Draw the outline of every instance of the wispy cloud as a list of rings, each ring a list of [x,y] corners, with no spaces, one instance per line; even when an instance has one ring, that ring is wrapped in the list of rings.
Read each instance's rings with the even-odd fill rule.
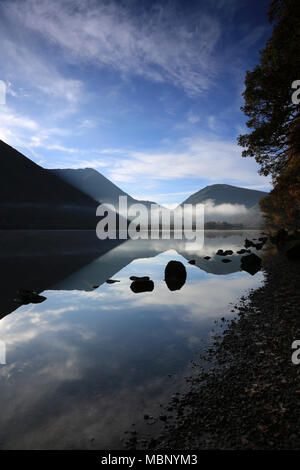
[[[9,2],[5,1],[0,4],[0,32],[1,54],[1,75],[9,84],[8,93],[15,97],[21,96],[17,91],[16,93],[15,84],[20,85],[22,92],[22,96],[31,96],[39,92],[47,95],[49,102],[53,101],[62,100],[68,103],[68,112],[72,108],[76,107],[83,97],[83,83],[78,79],[64,75],[59,69],[55,54],[47,54],[43,48],[32,34],[32,30],[24,29],[23,13],[23,9],[28,7],[27,2]],[[26,93],[23,88],[27,88]]]
[[[123,158],[116,161],[111,169],[109,169],[110,177],[114,180],[120,182],[127,182],[136,181],[140,178],[152,180],[167,180],[187,178],[198,178],[205,179],[211,182],[221,182],[228,181],[235,182],[239,184],[245,183],[255,185],[263,184],[264,180],[255,172],[255,162],[247,160],[243,160],[243,165],[239,164],[241,160],[241,149],[235,144],[221,140],[212,140],[194,137],[194,138],[183,139],[176,147],[182,150],[149,152],[124,151]]]
[[[64,78],[54,66],[39,55],[33,53],[27,45],[15,42],[6,37],[3,31],[0,34],[2,70],[6,70],[7,76],[14,76],[18,80],[22,77],[22,84],[30,86],[46,94],[49,98],[58,99],[62,98],[74,106],[78,103],[83,93],[83,85],[79,80],[70,78]]]
[[[40,34],[49,41],[59,47],[66,61],[88,63],[111,68],[124,75],[139,75],[157,82],[170,82],[183,89],[190,95],[197,94],[211,86],[211,82],[216,70],[214,58],[214,49],[221,33],[221,27],[216,17],[204,12],[199,15],[196,22],[191,25],[191,17],[187,18],[183,15],[178,15],[170,3],[142,10],[137,14],[132,14],[131,7],[119,2],[112,2],[81,0],[64,1],[30,0],[22,1],[16,0],[6,3],[6,12],[15,22],[18,18],[22,25]],[[58,91],[68,83],[57,83]],[[73,89],[80,85],[71,82]]]

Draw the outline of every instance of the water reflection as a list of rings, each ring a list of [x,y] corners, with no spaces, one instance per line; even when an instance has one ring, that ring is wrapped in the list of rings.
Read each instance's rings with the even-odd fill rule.
[[[0,440],[2,448],[121,448],[120,438],[131,423],[141,421],[145,413],[152,414],[182,383],[182,377],[187,374],[189,361],[202,346],[200,340],[208,341],[214,319],[230,313],[230,302],[234,302],[246,289],[254,288],[261,282],[262,273],[252,276],[239,270],[239,255],[231,256],[233,262],[226,265],[215,254],[218,249],[231,249],[235,252],[241,247],[246,236],[251,239],[256,234],[235,233],[207,233],[203,249],[179,240],[140,241],[98,245],[91,234],[74,234],[75,239],[58,234],[31,235],[33,244],[27,243],[17,254],[13,249],[14,243],[6,241],[6,250],[1,259],[1,312],[4,317],[0,323],[0,339],[7,344],[7,365],[0,367],[2,411],[0,421]],[[180,290],[170,291],[165,281],[165,268],[171,260],[181,263],[186,271],[186,281]],[[19,288],[31,289],[48,298],[44,303],[18,306],[12,303]],[[130,289],[132,276],[147,276],[154,284],[154,290],[136,294]],[[117,283],[105,283],[116,276]],[[59,250],[51,237],[59,241]],[[195,266],[188,263],[190,259],[195,259]],[[211,256],[210,261],[202,258],[207,255]]]

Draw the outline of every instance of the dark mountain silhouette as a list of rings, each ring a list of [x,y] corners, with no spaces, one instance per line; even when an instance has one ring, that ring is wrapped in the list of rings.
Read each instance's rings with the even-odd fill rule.
[[[79,228],[95,228],[97,222],[96,213],[97,202],[90,197],[76,189],[51,172],[36,164],[19,152],[0,140],[0,228],[8,228],[12,229],[27,228],[39,229],[43,228],[66,228],[70,229]]]
[[[136,200],[117,186],[103,175],[97,171],[91,168],[86,168],[82,169],[54,169],[50,171],[65,181],[94,199],[104,204],[108,203],[118,206],[120,196],[127,196],[128,205],[139,203],[141,203],[150,208],[150,205],[155,203],[151,201]]]
[[[244,205],[245,207],[249,209],[258,204],[258,202],[268,193],[261,191],[244,188],[234,186],[225,184],[215,184],[213,185],[207,186],[199,191],[190,196],[184,201],[180,205],[187,204],[194,204],[202,203],[207,200],[213,200],[216,206],[223,203],[238,204]]]

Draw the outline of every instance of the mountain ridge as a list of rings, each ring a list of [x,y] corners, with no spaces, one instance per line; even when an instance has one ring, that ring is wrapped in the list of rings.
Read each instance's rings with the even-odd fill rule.
[[[103,175],[103,174],[92,168],[86,167],[88,168],[71,169],[67,168],[63,169],[53,169],[47,170],[52,172],[76,188],[98,201],[104,204],[112,204],[117,207],[120,196],[127,196],[127,201],[129,205],[139,203],[144,204],[148,207],[152,204],[156,204],[155,202],[142,200],[138,200],[134,198],[120,188],[110,180]]]
[[[23,228],[40,229],[55,228],[60,229],[91,228],[96,226],[96,212],[97,202],[88,196],[84,194],[31,160],[17,150],[0,140],[0,217],[0,228],[18,229]]]
[[[45,169],[12,147],[0,140],[0,163],[1,167],[0,180],[0,228],[51,228],[64,228],[68,229],[83,228],[95,229],[97,223],[96,214],[96,209],[99,203],[104,204],[110,203],[118,208],[119,196],[127,196],[128,206],[139,203],[146,205],[149,211],[151,205],[157,203],[150,201],[137,200],[124,191],[95,169],[90,168],[76,169]],[[205,203],[206,212],[205,221],[214,221],[239,222],[246,226],[261,226],[262,220],[258,201],[268,193],[261,191],[220,183],[204,187],[190,196],[179,205]],[[216,213],[215,206],[226,204],[239,209],[243,205],[243,210],[233,215]],[[218,217],[214,218],[215,213]]]
[[[179,205],[181,206],[184,204],[196,204],[204,202],[206,200],[213,200],[216,205],[227,203],[232,204],[240,204],[245,205],[245,207],[249,209],[257,204],[261,198],[267,195],[268,193],[263,191],[255,190],[227,184],[212,184],[204,187],[190,196]]]

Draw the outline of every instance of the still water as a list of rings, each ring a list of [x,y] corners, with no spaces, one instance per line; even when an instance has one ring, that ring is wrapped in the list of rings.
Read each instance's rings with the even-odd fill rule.
[[[231,316],[231,305],[249,290],[260,285],[264,276],[260,271],[253,276],[240,270],[240,256],[235,253],[242,247],[246,237],[252,239],[259,236],[258,232],[226,231],[206,231],[204,245],[177,240],[98,241],[93,232],[35,231],[6,232],[0,232],[1,293],[0,304],[0,342],[6,349],[6,364],[0,364],[1,413],[0,420],[0,449],[121,449],[125,430],[142,426],[144,414],[154,415],[159,409],[159,403],[166,403],[174,392],[182,390],[185,376],[191,373],[190,363],[208,342],[216,319]],[[164,269],[170,260],[181,261],[187,270],[187,282],[178,290],[170,292],[164,280]],[[154,283],[154,291],[135,294],[130,288],[130,276],[149,276]],[[16,300],[18,289],[32,289],[46,297],[44,303],[20,305]],[[235,254],[227,257],[233,261],[225,264],[215,252],[219,249],[232,249]],[[109,278],[121,281],[111,284],[105,283]],[[188,260],[195,260],[195,265],[188,264]],[[202,259],[208,255],[210,260]]]

